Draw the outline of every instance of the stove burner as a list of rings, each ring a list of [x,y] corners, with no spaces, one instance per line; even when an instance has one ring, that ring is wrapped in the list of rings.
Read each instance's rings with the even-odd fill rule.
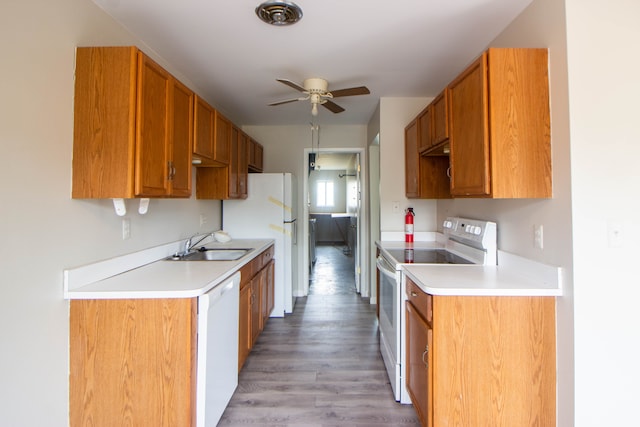
[[[472,262],[459,256],[445,250],[437,249],[389,249],[388,252],[397,262],[403,263],[436,264],[472,264]]]

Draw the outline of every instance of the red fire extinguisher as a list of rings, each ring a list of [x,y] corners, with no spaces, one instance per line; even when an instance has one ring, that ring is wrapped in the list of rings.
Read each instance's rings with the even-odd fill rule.
[[[408,207],[406,211],[405,218],[405,242],[414,242],[414,217],[415,215],[412,207]]]

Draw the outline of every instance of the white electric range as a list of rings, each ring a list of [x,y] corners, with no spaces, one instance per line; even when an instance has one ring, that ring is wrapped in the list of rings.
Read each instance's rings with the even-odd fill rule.
[[[497,265],[497,226],[494,222],[449,216],[443,223],[443,239],[432,242],[403,243],[399,242],[377,242],[380,252],[377,261],[377,267],[380,277],[379,308],[380,349],[390,381],[396,401],[403,403],[411,403],[405,384],[404,366],[405,354],[405,312],[403,308],[406,297],[404,290],[405,285],[401,268],[403,264],[466,264]]]

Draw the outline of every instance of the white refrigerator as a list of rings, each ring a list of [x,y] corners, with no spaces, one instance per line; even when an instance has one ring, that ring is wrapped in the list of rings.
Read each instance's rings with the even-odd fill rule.
[[[297,275],[297,248],[296,181],[294,176],[289,173],[253,173],[248,175],[248,197],[243,200],[224,200],[222,206],[222,228],[233,238],[267,238],[275,240],[275,276],[274,309],[270,317],[282,317],[286,314],[292,313],[294,304],[293,289]]]

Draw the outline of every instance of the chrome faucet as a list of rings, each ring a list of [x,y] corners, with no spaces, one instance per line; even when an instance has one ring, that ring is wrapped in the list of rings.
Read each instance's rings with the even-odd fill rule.
[[[192,239],[198,235],[199,234],[195,234],[187,239],[184,244],[184,248],[183,255],[186,255],[190,253],[193,248],[208,237],[213,237],[214,232],[210,232],[199,239],[194,243],[192,243]]]

